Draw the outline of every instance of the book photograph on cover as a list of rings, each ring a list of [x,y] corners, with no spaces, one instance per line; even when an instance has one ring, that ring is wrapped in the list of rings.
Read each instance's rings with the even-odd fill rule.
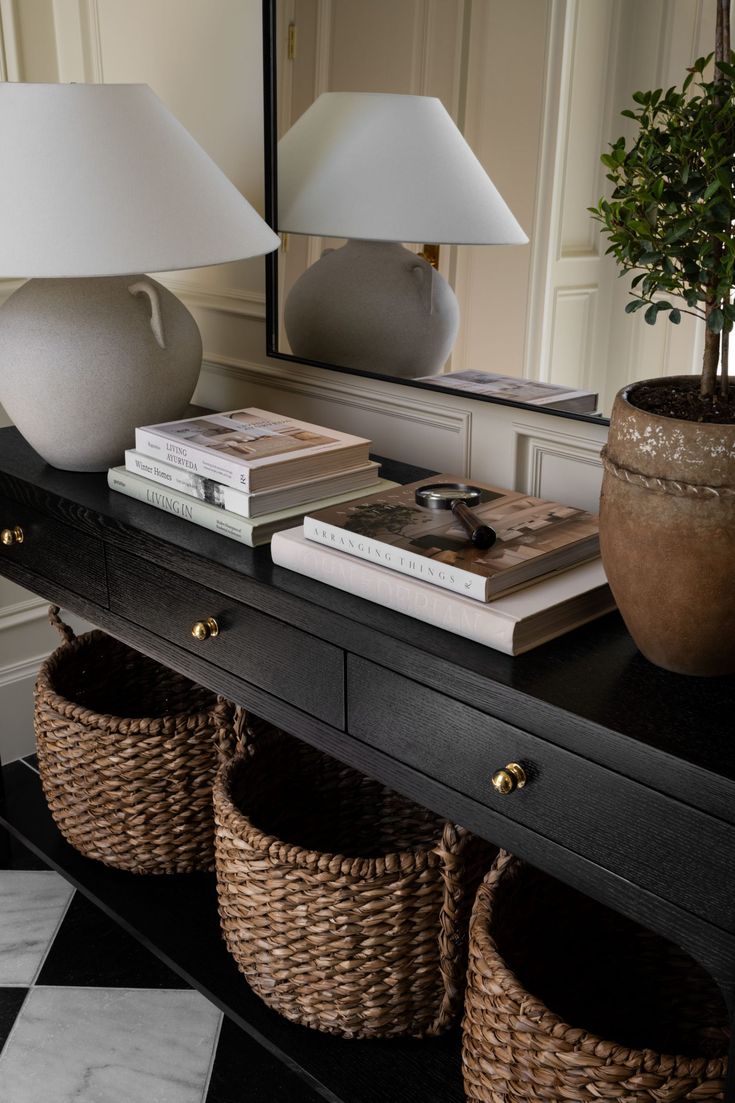
[[[472,508],[478,519],[496,531],[496,543],[488,549],[479,549],[469,541],[466,531],[451,513],[422,508],[415,500],[415,492],[425,483],[409,484],[386,493],[310,514],[305,523],[305,536],[413,576],[485,600],[551,572],[561,570],[599,554],[598,518],[582,509],[479,483],[481,502]],[[432,482],[457,482],[453,476],[439,475]]]
[[[162,434],[191,444],[208,448],[235,459],[256,460],[306,449],[340,443],[338,438],[315,432],[289,419],[272,419],[244,410],[226,414],[215,414],[159,425],[155,428]]]

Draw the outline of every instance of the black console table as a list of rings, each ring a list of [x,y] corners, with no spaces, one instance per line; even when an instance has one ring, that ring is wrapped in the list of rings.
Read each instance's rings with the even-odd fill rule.
[[[46,466],[13,428],[0,431],[0,528],[22,528],[24,540],[0,546],[0,573],[333,755],[461,824],[685,947],[713,974],[735,1014],[735,681],[685,678],[667,674],[640,657],[615,613],[516,660],[274,566],[267,548],[252,550],[108,491],[105,476],[65,473]],[[21,763],[7,768],[3,822],[215,999],[328,1100],[462,1099],[456,1064],[456,1041],[381,1045],[341,1042],[281,1022],[246,993],[222,949],[208,955],[186,948],[182,932],[189,924],[205,942],[214,919],[199,914],[201,892],[187,896],[180,879],[137,878],[88,863],[61,842],[47,818],[35,776]],[[512,761],[522,762],[530,779],[524,789],[501,797],[489,782],[494,771]],[[178,908],[176,934],[169,946],[145,902],[146,893],[162,907]],[[212,616],[221,625],[218,638],[198,642],[191,634],[192,623]],[[425,473],[401,465],[387,465],[385,474],[405,482]],[[353,1069],[362,1061],[370,1084],[360,1090]],[[735,1103],[735,1079],[732,1060],[726,1099]],[[341,1083],[339,1067],[348,1062],[351,1088]]]

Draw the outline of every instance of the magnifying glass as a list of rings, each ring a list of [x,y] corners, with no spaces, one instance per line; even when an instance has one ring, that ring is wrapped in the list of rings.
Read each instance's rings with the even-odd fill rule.
[[[496,540],[496,531],[487,525],[473,512],[472,507],[477,506],[482,500],[482,490],[472,485],[457,483],[447,484],[433,484],[420,487],[415,491],[415,501],[422,508],[437,510],[449,510],[460,523],[468,535],[473,546],[483,550],[492,547]]]

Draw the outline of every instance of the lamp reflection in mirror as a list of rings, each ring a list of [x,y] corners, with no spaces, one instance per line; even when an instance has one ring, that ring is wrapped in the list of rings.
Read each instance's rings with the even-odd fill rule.
[[[459,327],[459,307],[450,285],[428,262],[399,243],[526,244],[528,239],[441,102],[433,97],[394,94],[329,92],[321,95],[282,138],[278,147],[278,229],[283,232],[349,239],[340,249],[326,251],[293,285],[284,308],[285,331],[295,356],[405,378],[416,378],[439,373],[450,354]]]
[[[201,340],[195,320],[173,293],[141,273],[197,267],[261,255],[278,247],[278,238],[198,144],[146,85],[98,85],[1,83],[0,88],[0,131],[5,155],[0,180],[0,277],[32,277],[0,307],[0,401],[29,443],[53,466],[73,470],[102,470],[119,461],[133,441],[135,426],[182,417],[191,398],[201,367]]]

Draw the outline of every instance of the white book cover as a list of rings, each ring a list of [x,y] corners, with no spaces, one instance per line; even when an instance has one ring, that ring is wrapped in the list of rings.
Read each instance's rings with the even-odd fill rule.
[[[366,439],[256,408],[248,408],[136,428],[135,450],[151,457],[247,492],[267,489],[361,465],[368,461],[370,442]]]
[[[405,576],[308,540],[299,526],[275,534],[271,544],[271,553],[274,563],[437,627],[511,655],[520,654],[616,608],[599,558],[486,604],[470,600],[463,596]]]
[[[427,509],[416,498],[416,492],[429,486],[462,484],[462,480],[452,475],[441,474],[338,507],[308,511],[303,524],[306,538],[406,575],[486,603],[542,577],[546,577],[599,555],[598,519],[582,509],[472,480],[479,500],[472,508],[478,519],[496,532],[496,541],[488,548],[476,548],[450,510]]]
[[[187,469],[159,461],[133,449],[125,451],[125,467],[130,472],[189,496],[197,500],[246,518],[259,518],[270,513],[323,499],[374,485],[379,477],[380,465],[372,460],[360,467],[280,488],[251,493],[220,483]]]
[[[108,484],[111,489],[251,547],[258,546],[269,542],[273,533],[282,528],[290,527],[303,516],[304,507],[292,507],[255,519],[247,519],[198,500],[170,488],[161,486],[121,466],[108,470]],[[360,491],[337,495],[323,501],[322,505],[340,504],[353,498],[391,488],[397,485],[387,480],[377,480],[373,485]]]

